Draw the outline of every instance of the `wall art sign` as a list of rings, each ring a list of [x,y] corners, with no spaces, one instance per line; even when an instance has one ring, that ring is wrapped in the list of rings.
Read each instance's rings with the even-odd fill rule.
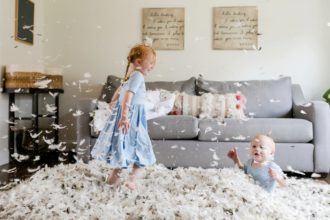
[[[215,7],[213,10],[213,48],[223,50],[256,50],[258,47],[257,43],[258,29],[258,14],[257,7],[253,6],[246,6],[242,7]]]
[[[143,8],[143,18],[142,37],[144,42],[152,43],[152,45],[155,49],[164,50],[184,50],[184,8]]]
[[[16,0],[15,24],[15,40],[32,45],[33,43],[33,39],[34,33],[33,35],[34,27],[34,4],[32,1],[28,0]]]

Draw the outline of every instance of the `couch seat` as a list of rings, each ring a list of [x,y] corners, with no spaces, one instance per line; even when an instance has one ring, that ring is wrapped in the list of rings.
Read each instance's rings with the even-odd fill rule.
[[[199,120],[199,127],[200,131],[198,137],[199,141],[227,141],[246,142],[250,141],[256,134],[260,133],[269,134],[273,138],[275,142],[290,143],[307,143],[313,139],[313,128],[312,123],[308,121],[303,119],[283,118],[253,118],[255,119],[242,120],[230,119],[226,119],[222,122],[215,119],[203,119]]]
[[[149,134],[150,138],[155,140],[166,139],[170,140],[171,139],[175,140],[178,139],[197,139],[199,129],[198,128],[198,120],[196,117],[183,115],[176,115],[174,116],[170,115],[168,116],[164,116],[149,120],[148,121],[148,126]]]

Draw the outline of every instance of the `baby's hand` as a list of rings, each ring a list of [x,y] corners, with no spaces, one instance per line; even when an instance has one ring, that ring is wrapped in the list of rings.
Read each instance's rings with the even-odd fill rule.
[[[276,172],[276,170],[271,169],[273,168],[269,168],[268,171],[269,175],[282,187],[287,186],[286,178],[284,176],[280,175]]]
[[[234,149],[229,150],[227,156],[233,160],[233,161],[237,161],[238,157],[237,158],[237,153],[236,148],[232,148]]]
[[[271,168],[269,168],[268,171],[269,175],[275,180],[277,180],[279,177],[276,171],[275,171]]]

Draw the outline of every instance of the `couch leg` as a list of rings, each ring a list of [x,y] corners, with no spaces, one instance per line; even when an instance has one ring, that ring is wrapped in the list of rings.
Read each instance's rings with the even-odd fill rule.
[[[325,180],[329,185],[330,183],[330,174],[329,172]]]

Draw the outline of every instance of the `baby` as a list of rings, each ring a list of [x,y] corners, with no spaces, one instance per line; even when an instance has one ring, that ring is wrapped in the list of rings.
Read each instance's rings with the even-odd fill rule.
[[[243,165],[240,160],[238,156],[237,152],[235,148],[231,149],[228,153],[228,157],[231,158],[238,167],[244,170],[245,173],[251,175],[258,185],[259,185],[267,191],[270,192],[274,189],[276,182],[282,187],[287,185],[284,174],[281,169],[276,163],[272,161],[274,157],[275,149],[275,143],[271,137],[264,135],[260,134],[255,136],[251,142],[250,153],[251,158]]]

